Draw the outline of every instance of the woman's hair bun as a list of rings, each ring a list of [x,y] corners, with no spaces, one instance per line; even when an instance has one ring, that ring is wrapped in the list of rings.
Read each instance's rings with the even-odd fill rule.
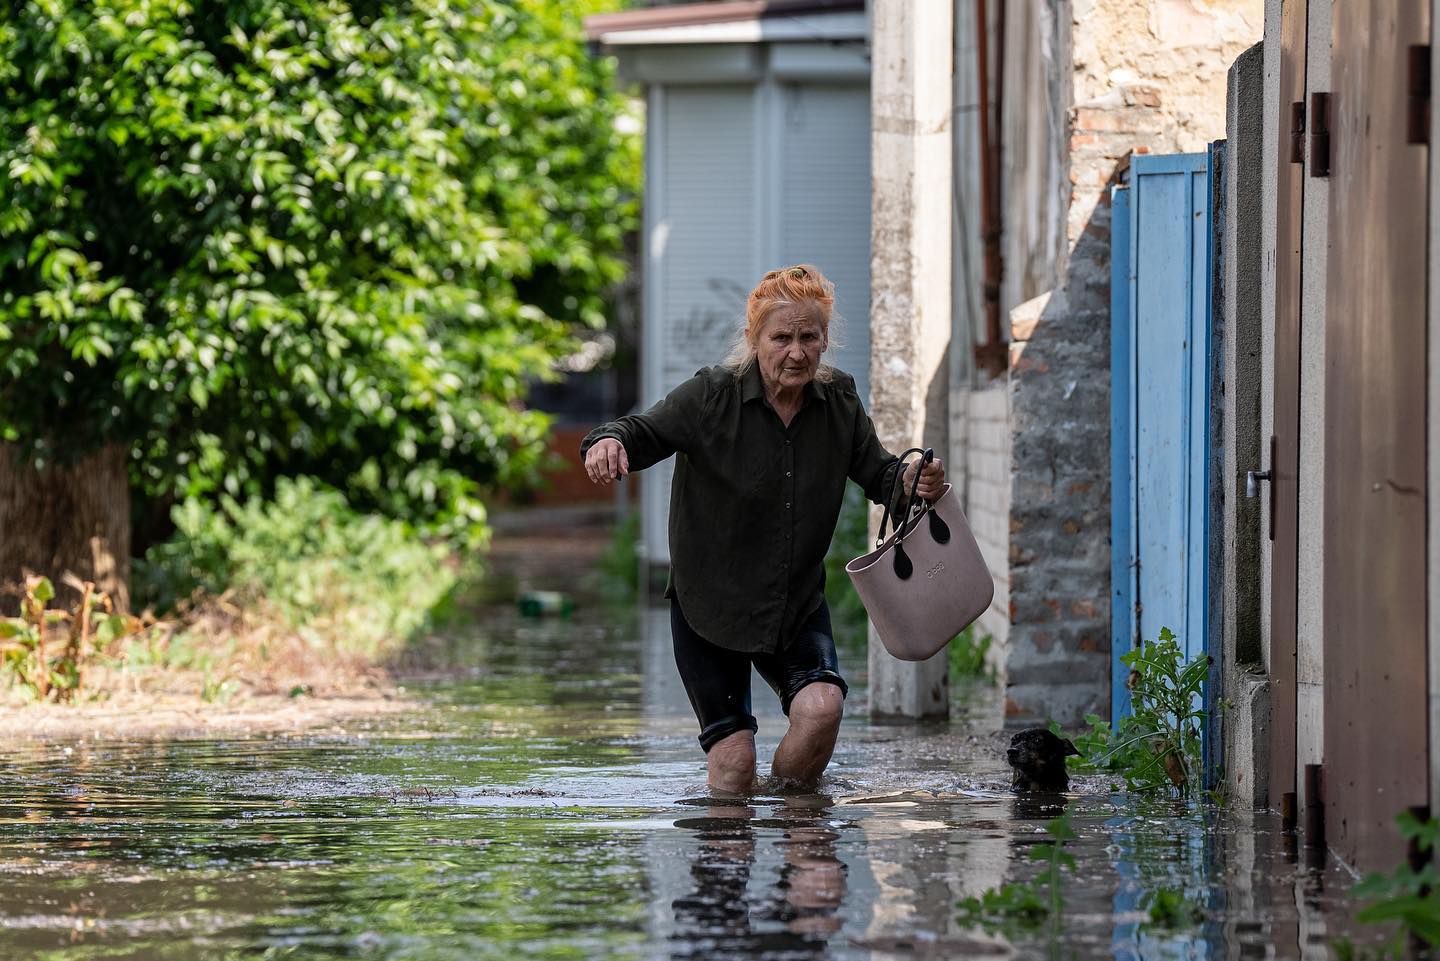
[[[765,319],[774,309],[809,300],[817,303],[823,311],[824,323],[828,326],[834,306],[834,286],[817,267],[807,264],[799,264],[767,272],[748,296],[746,310],[746,334],[752,338],[757,334]]]

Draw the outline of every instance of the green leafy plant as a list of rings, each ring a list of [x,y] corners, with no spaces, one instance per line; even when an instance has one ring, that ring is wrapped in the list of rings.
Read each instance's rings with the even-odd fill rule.
[[[178,533],[169,541],[152,548],[136,571],[137,594],[164,610],[193,595],[226,597],[239,608],[266,611],[285,627],[318,644],[373,657],[387,652],[429,624],[431,613],[461,578],[444,545],[428,543],[402,522],[352,510],[342,494],[303,478],[279,482],[274,500],[222,498],[219,508],[197,498],[176,506],[173,514]]]
[[[239,689],[239,685],[233,678],[225,677],[215,678],[208,666],[202,678],[202,684],[200,694],[201,700],[206,703],[227,703]]]
[[[268,495],[279,477],[311,475],[342,491],[351,504],[453,536],[483,537],[485,491],[529,476],[542,454],[547,418],[522,404],[529,381],[548,376],[579,330],[605,323],[605,291],[623,275],[623,239],[638,224],[639,124],[615,86],[612,61],[587,52],[580,16],[605,4],[529,0],[114,0],[30,0],[0,11],[0,439],[42,464],[118,442],[128,446],[134,483],[163,510],[173,498]]]
[[[852,651],[863,651],[868,641],[868,615],[845,569],[848,562],[871,549],[868,527],[869,519],[868,502],[857,486],[847,485],[845,497],[831,545],[824,560],[825,574],[825,593],[837,645]]]
[[[606,595],[618,601],[631,601],[638,595],[640,572],[638,555],[641,532],[641,519],[639,511],[631,511],[615,528],[610,542],[604,549],[596,563],[600,584]]]
[[[987,663],[987,656],[994,639],[988,634],[977,635],[976,627],[972,625],[950,642],[948,649],[949,662],[952,675],[958,678],[973,678],[993,680],[994,676],[993,668]]]
[[[1112,773],[1121,777],[1130,790],[1150,791],[1173,788],[1187,795],[1198,790],[1204,714],[1202,696],[1211,661],[1207,655],[1187,662],[1173,632],[1163,627],[1158,641],[1146,641],[1120,658],[1130,670],[1126,685],[1131,697],[1131,711],[1114,731],[1106,720],[1092,713],[1085,718],[1090,729],[1071,738],[1081,755],[1070,759],[1071,767],[1080,771]],[[1052,722],[1051,728],[1059,733],[1059,726]]]
[[[1151,890],[1142,898],[1141,907],[1148,915],[1147,926],[1168,930],[1188,928],[1201,923],[1205,917],[1204,909],[1192,899],[1183,887],[1165,887]]]
[[[1440,822],[1435,819],[1422,820],[1408,811],[1398,816],[1397,824],[1401,834],[1425,860],[1418,868],[1407,862],[1388,874],[1371,873],[1352,888],[1352,896],[1367,903],[1355,916],[1361,923],[1394,925],[1404,934],[1418,939],[1433,948],[1440,945],[1440,871],[1433,860],[1440,837]]]
[[[1058,924],[1063,906],[1063,870],[1075,868],[1075,858],[1064,850],[1065,844],[1077,837],[1067,812],[1046,823],[1046,829],[1052,841],[1032,846],[1029,853],[1030,859],[1045,863],[1043,871],[1033,879],[1006,883],[979,896],[964,899],[957,903],[959,923],[992,928],[1036,929],[1047,923]]]
[[[95,591],[92,583],[80,584],[80,600],[74,611],[50,609],[46,606],[56,597],[52,580],[42,576],[31,576],[25,580],[20,617],[0,618],[0,664],[13,682],[35,700],[73,701],[82,685],[87,665],[113,642],[140,630],[140,622],[135,618],[115,613],[108,596]]]

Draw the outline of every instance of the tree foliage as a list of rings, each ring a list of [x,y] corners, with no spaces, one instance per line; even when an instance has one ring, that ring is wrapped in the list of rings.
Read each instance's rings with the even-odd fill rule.
[[[344,490],[351,503],[454,532],[479,530],[485,487],[520,478],[534,465],[546,422],[521,404],[526,380],[545,374],[578,326],[603,324],[602,290],[621,275],[621,237],[634,226],[639,153],[608,65],[584,50],[576,5],[552,0],[29,0],[0,10],[0,435],[42,462],[83,452],[108,439],[131,444],[134,478],[147,494],[169,498],[270,491],[279,476],[312,474]]]

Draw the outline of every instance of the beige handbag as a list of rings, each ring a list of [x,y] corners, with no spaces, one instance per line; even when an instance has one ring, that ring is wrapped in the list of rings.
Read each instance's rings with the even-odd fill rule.
[[[846,564],[847,571],[886,649],[897,658],[916,662],[933,656],[988,609],[994,594],[994,582],[951,485],[947,484],[932,505],[916,498],[920,471],[918,467],[894,533],[887,539],[885,533],[890,520],[890,503],[886,505],[876,549]],[[921,454],[921,467],[933,459],[933,450],[912,449],[902,456],[895,483],[902,483],[904,458],[913,453]]]

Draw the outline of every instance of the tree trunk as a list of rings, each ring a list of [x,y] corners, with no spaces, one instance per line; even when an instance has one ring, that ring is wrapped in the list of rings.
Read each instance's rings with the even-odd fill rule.
[[[110,595],[119,610],[129,610],[128,585],[130,546],[130,502],[124,446],[107,446],[74,463],[37,470],[18,454],[14,445],[0,443],[0,607],[12,614],[18,607],[17,586],[27,573],[44,574],[55,583],[57,607],[79,602],[79,592],[63,583],[64,574],[70,573]]]

